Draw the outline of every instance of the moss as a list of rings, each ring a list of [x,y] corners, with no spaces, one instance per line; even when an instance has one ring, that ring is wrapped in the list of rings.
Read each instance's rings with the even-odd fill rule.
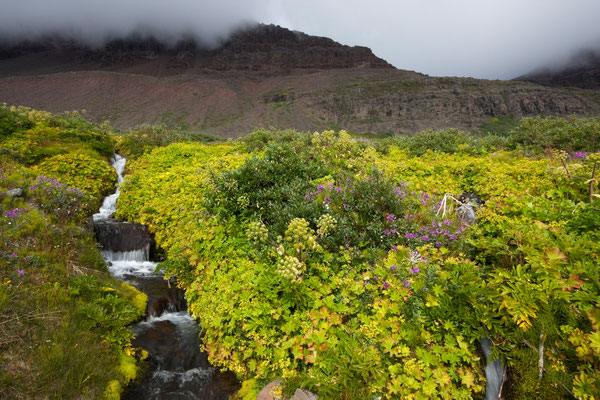
[[[249,379],[242,382],[242,386],[238,392],[233,398],[233,400],[256,400],[257,396],[260,391],[260,387],[259,382],[255,379]]]
[[[104,396],[106,400],[119,400],[121,396],[122,388],[118,380],[111,380],[107,386],[105,391]]]
[[[146,308],[148,299],[146,294],[140,291],[136,288],[124,282],[120,282],[121,289],[130,300],[133,305],[142,313],[145,313]]]

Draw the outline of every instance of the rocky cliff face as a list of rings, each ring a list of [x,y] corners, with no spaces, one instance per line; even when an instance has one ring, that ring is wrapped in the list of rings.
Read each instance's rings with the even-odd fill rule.
[[[0,60],[7,60],[25,56],[38,56],[55,60],[60,54],[64,69],[87,70],[93,68],[107,69],[117,71],[137,66],[139,72],[151,75],[172,75],[186,72],[207,70],[228,71],[234,70],[245,71],[264,71],[285,73],[297,69],[382,68],[394,69],[391,65],[376,56],[366,47],[342,45],[328,38],[312,36],[278,26],[258,24],[239,30],[218,46],[212,49],[202,46],[192,39],[180,41],[170,45],[160,41],[153,37],[143,37],[136,35],[126,38],[112,40],[98,48],[90,48],[70,40],[58,38],[50,38],[37,43],[22,43],[15,45],[0,47]],[[36,65],[31,65],[31,70],[35,71]]]
[[[232,36],[222,47],[216,50],[212,56],[205,59],[205,65],[212,68],[224,70],[238,69],[259,71],[264,70],[272,71],[276,70],[313,69],[370,68],[393,68],[389,63],[373,55],[369,48],[356,46],[351,47],[342,45],[328,38],[307,35],[301,32],[293,31],[273,25],[260,25],[253,29],[240,31]]]
[[[90,118],[100,121],[108,120],[118,128],[126,129],[141,123],[164,123],[198,131],[231,137],[243,135],[256,128],[290,128],[313,131],[337,127],[357,132],[411,132],[431,128],[476,128],[493,117],[506,116],[519,117],[542,115],[600,115],[600,91],[553,88],[520,81],[491,81],[466,78],[437,78],[394,68],[365,48],[344,46],[329,39],[310,36],[278,27],[261,25],[235,34],[216,49],[201,49],[192,40],[170,47],[155,40],[115,40],[100,49],[83,49],[73,45],[48,47],[30,45],[4,52],[0,60],[0,101],[45,109],[55,112],[86,109]]]

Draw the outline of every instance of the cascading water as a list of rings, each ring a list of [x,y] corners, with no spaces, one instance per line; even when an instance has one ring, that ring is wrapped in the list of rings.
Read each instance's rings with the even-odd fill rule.
[[[500,399],[504,376],[505,372],[505,368],[498,359],[491,361],[490,360],[493,345],[490,339],[484,336],[481,340],[481,346],[487,361],[485,370],[486,378],[486,400],[496,400]]]
[[[115,154],[113,165],[118,175],[118,185],[115,193],[106,197],[98,213],[94,215],[94,227],[97,238],[103,248],[102,254],[112,275],[136,287],[148,296],[146,320],[131,328],[136,337],[131,344],[147,350],[151,364],[151,369],[141,383],[123,394],[122,399],[227,399],[239,386],[234,374],[219,372],[208,363],[207,354],[200,352],[199,327],[186,311],[187,307],[182,291],[155,273],[158,263],[151,260],[153,252],[153,242],[146,226],[113,219],[118,199],[126,161],[124,157]]]

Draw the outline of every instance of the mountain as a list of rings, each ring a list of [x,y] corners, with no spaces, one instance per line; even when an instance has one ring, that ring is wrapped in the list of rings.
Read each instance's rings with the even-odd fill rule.
[[[126,129],[141,123],[165,123],[223,136],[236,137],[260,127],[292,128],[311,131],[339,127],[359,133],[412,132],[424,129],[452,127],[474,129],[491,117],[547,115],[594,115],[600,113],[600,100],[595,92],[583,90],[562,90],[519,81],[492,81],[467,78],[434,77],[395,68],[364,47],[342,45],[328,38],[312,36],[271,25],[254,25],[236,32],[215,48],[203,48],[191,39],[168,45],[153,37],[134,36],[113,40],[97,48],[91,48],[63,38],[49,38],[43,41],[14,44],[0,49],[0,101],[45,109],[55,112],[86,109],[89,118],[99,121],[108,120],[117,128]]]
[[[600,54],[596,51],[587,50],[581,52],[571,59],[567,64],[557,68],[541,68],[519,77],[515,79],[553,87],[570,87],[596,90],[600,89]]]

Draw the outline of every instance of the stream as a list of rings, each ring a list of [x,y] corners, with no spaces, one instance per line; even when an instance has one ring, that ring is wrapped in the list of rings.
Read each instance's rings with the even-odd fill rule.
[[[131,345],[145,349],[149,355],[149,369],[137,386],[129,388],[122,394],[122,399],[181,399],[224,400],[237,391],[239,384],[233,372],[223,373],[209,364],[207,355],[200,351],[200,328],[196,321],[189,315],[183,291],[176,287],[175,282],[165,280],[160,274],[154,274],[158,264],[155,260],[155,246],[151,235],[146,226],[134,223],[130,223],[112,218],[115,212],[126,162],[125,157],[115,154],[113,165],[118,175],[118,185],[114,194],[106,197],[98,213],[93,216],[95,234],[102,248],[102,253],[111,275],[137,288],[148,296],[148,300],[145,320],[134,326],[131,331],[136,335]]]

